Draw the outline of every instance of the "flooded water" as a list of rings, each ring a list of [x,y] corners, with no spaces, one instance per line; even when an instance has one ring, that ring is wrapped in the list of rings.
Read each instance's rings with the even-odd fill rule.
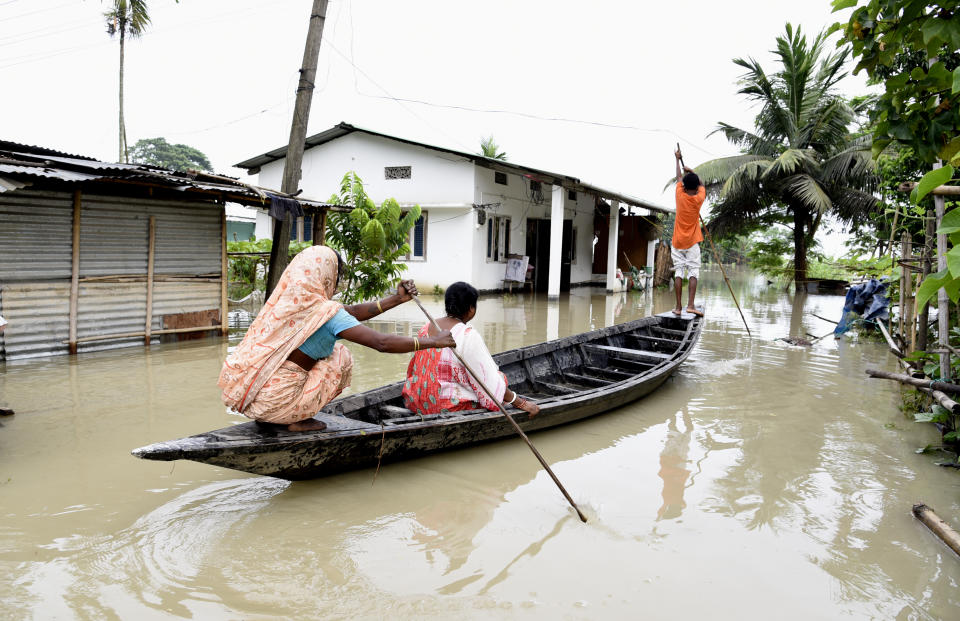
[[[749,339],[721,279],[707,274],[700,289],[708,315],[700,344],[674,377],[650,397],[597,418],[530,436],[591,521],[581,525],[522,441],[511,440],[383,467],[375,481],[372,469],[298,484],[187,462],[141,462],[128,454],[135,447],[245,421],[224,411],[215,383],[228,341],[202,341],[0,365],[0,399],[18,412],[0,421],[0,617],[15,619],[158,619],[393,618],[708,619],[955,619],[960,617],[960,560],[910,515],[911,504],[922,500],[960,529],[960,476],[913,449],[939,441],[932,426],[909,423],[898,410],[896,386],[864,376],[865,367],[895,368],[883,346],[828,336],[810,349],[790,346],[774,338],[827,333],[832,327],[809,313],[838,318],[843,298],[836,296],[794,296],[767,287],[762,279],[739,274],[733,282],[754,335]],[[555,302],[528,295],[483,297],[475,320],[493,352],[572,334],[672,308],[672,293],[607,295],[581,288]],[[354,391],[401,379],[409,356],[381,354],[350,345],[356,359]],[[378,329],[410,335],[424,320],[410,303],[371,323]],[[426,295],[431,310],[441,312],[442,303]]]

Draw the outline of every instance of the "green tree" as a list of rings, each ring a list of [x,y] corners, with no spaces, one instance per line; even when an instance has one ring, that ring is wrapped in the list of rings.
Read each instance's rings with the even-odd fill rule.
[[[169,144],[165,138],[159,137],[158,138],[138,140],[129,153],[130,160],[137,163],[148,164],[179,171],[185,171],[193,169],[212,172],[213,170],[207,157],[200,151],[185,144]]]
[[[874,130],[874,150],[876,154],[894,141],[910,147],[921,161],[931,164],[938,158],[960,164],[960,53],[960,7],[955,0],[934,1],[922,0],[833,0],[834,12],[855,7],[847,21],[835,24],[833,28],[843,31],[841,45],[849,43],[858,62],[853,73],[865,70],[871,79],[883,83],[884,90],[871,117],[876,123]]]
[[[785,36],[777,37],[775,53],[781,68],[769,75],[755,59],[735,59],[734,63],[746,69],[738,92],[760,106],[753,132],[721,122],[717,130],[742,149],[742,154],[706,162],[695,169],[715,201],[712,207],[711,229],[722,235],[762,229],[785,219],[791,223],[795,278],[798,285],[807,279],[807,251],[824,215],[830,213],[844,223],[857,225],[876,207],[874,165],[871,157],[869,136],[852,135],[849,128],[870,100],[847,101],[836,92],[836,84],[844,77],[843,66],[848,52],[825,53],[826,34],[821,33],[808,43],[804,34],[787,23]]]
[[[924,174],[912,196],[913,203],[919,203],[934,187],[950,182],[954,172],[953,165],[960,166],[960,53],[960,7],[955,0],[930,1],[926,0],[833,0],[834,11],[853,8],[848,20],[834,25],[843,35],[843,41],[852,44],[854,57],[860,59],[854,71],[864,70],[872,80],[883,83],[884,91],[872,116],[876,124],[874,130],[875,154],[894,142],[909,147],[920,161],[930,167],[940,158],[949,164]],[[960,299],[960,214],[955,209],[943,217],[937,232],[948,235],[953,248],[947,252],[948,267],[926,278],[917,293],[917,303],[921,306],[936,296],[941,287],[955,303]]]
[[[386,199],[378,208],[366,193],[362,181],[356,173],[351,171],[343,176],[339,192],[331,196],[329,203],[352,207],[351,211],[331,213],[327,239],[330,246],[342,253],[346,264],[343,278],[342,299],[343,303],[353,303],[378,297],[397,284],[400,274],[408,267],[399,261],[411,251],[408,243],[409,233],[421,216],[421,208],[415,204],[405,214],[395,199]]]
[[[507,156],[505,152],[499,151],[500,147],[495,141],[493,136],[491,134],[489,137],[481,139],[480,145],[481,149],[480,155],[488,158],[507,161]]]
[[[128,149],[124,113],[124,73],[125,41],[127,37],[136,38],[140,37],[150,23],[146,0],[111,0],[111,8],[103,13],[105,19],[107,33],[111,38],[119,34],[120,51],[119,64],[119,153],[118,157],[121,162],[128,162]]]

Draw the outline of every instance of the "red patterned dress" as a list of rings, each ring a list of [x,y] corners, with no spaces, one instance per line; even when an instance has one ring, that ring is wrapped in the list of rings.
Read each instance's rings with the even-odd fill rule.
[[[455,356],[451,349],[430,348],[416,352],[408,365],[407,378],[403,390],[404,403],[409,410],[422,415],[473,409],[480,407],[496,412],[498,407]],[[506,378],[499,370],[477,330],[459,322],[449,330],[457,344],[456,350],[473,370],[479,374],[484,384],[492,391],[497,399],[502,402],[507,386]],[[429,324],[425,324],[418,333],[419,337],[429,336]]]

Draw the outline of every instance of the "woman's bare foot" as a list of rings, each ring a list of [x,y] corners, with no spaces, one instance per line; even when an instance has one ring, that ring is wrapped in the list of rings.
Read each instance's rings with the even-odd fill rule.
[[[678,308],[673,309],[672,312],[677,316],[681,316],[682,314],[682,309],[678,307]]]
[[[694,315],[702,317],[704,313],[694,307],[687,307],[686,312]]]
[[[287,430],[296,432],[309,431],[321,431],[327,428],[327,424],[314,418],[307,418],[307,419],[290,424],[287,426]]]
[[[531,418],[535,416],[539,413],[540,409],[538,405],[532,402],[525,399],[521,398],[517,406],[520,409],[529,413]]]

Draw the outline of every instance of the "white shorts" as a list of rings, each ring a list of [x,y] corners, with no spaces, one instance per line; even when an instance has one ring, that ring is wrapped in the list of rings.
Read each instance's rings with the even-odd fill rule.
[[[699,278],[699,271],[701,263],[700,245],[695,243],[692,247],[685,249],[672,248],[671,253],[674,269],[674,273],[675,277],[686,278]]]

